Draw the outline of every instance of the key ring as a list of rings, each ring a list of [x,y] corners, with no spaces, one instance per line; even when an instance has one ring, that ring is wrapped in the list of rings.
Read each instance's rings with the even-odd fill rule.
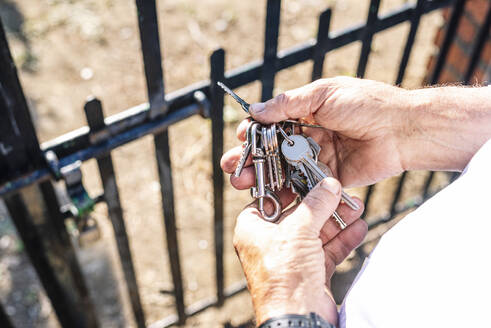
[[[265,190],[265,195],[257,200],[260,202],[258,207],[263,219],[269,222],[274,223],[279,220],[279,219],[281,212],[281,205],[277,195],[268,189]],[[273,205],[274,210],[272,214],[268,216],[265,210],[264,209],[264,199],[268,197],[271,201]]]

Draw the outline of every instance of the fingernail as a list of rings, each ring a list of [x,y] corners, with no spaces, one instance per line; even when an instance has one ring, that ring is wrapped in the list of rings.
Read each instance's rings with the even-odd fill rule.
[[[335,195],[339,194],[341,190],[340,185],[338,181],[332,178],[325,178],[327,179],[323,179],[320,184],[321,187],[327,190]]]
[[[262,103],[255,103],[250,106],[250,110],[251,114],[259,114],[265,110],[265,103],[261,102]]]

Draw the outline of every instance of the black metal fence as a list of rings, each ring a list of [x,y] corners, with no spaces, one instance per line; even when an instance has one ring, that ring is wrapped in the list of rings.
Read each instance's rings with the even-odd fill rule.
[[[222,81],[234,89],[258,80],[262,83],[262,101],[272,97],[275,75],[280,71],[306,61],[313,61],[312,81],[321,77],[326,53],[357,41],[362,43],[356,75],[363,78],[371,50],[372,38],[377,33],[407,21],[410,26],[395,83],[400,84],[403,80],[421,17],[429,12],[449,6],[454,7],[430,82],[437,83],[463,11],[465,0],[419,0],[414,4],[407,4],[383,17],[378,14],[380,0],[371,0],[366,23],[337,32],[330,32],[331,9],[320,14],[317,38],[283,51],[278,51],[281,0],[267,0],[267,9],[263,59],[229,71],[225,71],[225,51],[219,48],[210,56],[210,80],[197,83],[181,90],[165,95],[159,34],[155,0],[136,0],[148,98],[148,103],[125,111],[115,116],[105,118],[100,101],[96,99],[89,100],[84,107],[88,125],[58,138],[40,147],[9,50],[4,30],[0,27],[0,192],[40,280],[63,327],[98,327],[98,321],[74,250],[64,224],[66,218],[73,215],[80,216],[94,204],[86,198],[79,174],[80,163],[96,157],[104,190],[103,194],[94,197],[94,202],[106,202],[115,237],[129,297],[137,327],[144,327],[146,323],[142,307],[120,201],[111,154],[113,149],[146,135],[153,134],[161,188],[162,207],[175,304],[176,314],[160,321],[156,324],[163,327],[185,323],[185,319],[213,306],[221,306],[227,298],[246,289],[245,283],[241,283],[227,288],[224,283],[223,238],[223,174],[218,164],[223,150],[223,118],[224,94],[215,82]],[[214,203],[214,237],[216,296],[186,308],[176,226],[168,130],[170,125],[197,114],[211,119]],[[433,178],[432,174],[426,179],[422,196],[405,206],[398,206],[403,185],[406,178],[405,173],[399,180],[388,215],[371,221],[370,228],[390,220],[397,214],[420,204],[429,196],[428,190]],[[490,11],[475,43],[464,83],[469,82],[489,33]],[[42,198],[44,219],[35,218],[19,193],[22,188],[36,188]],[[61,210],[52,183],[53,179],[64,179],[75,204],[75,211]],[[0,327],[12,327],[9,319],[0,306]],[[371,185],[366,192],[365,203],[368,208],[373,189]]]

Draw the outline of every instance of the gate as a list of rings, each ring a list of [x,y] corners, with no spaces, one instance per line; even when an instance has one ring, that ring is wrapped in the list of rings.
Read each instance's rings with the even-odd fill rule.
[[[319,16],[317,38],[282,51],[278,51],[278,40],[281,0],[267,0],[267,8],[263,59],[229,71],[225,71],[225,50],[219,48],[210,56],[210,80],[197,83],[173,93],[165,94],[157,16],[155,0],[136,0],[137,13],[147,90],[148,102],[105,119],[101,103],[98,99],[91,99],[84,106],[88,126],[61,136],[41,147],[38,141],[2,26],[0,28],[0,194],[23,242],[27,253],[63,327],[95,327],[99,325],[75,252],[63,221],[72,216],[81,217],[96,203],[105,201],[114,231],[121,264],[136,325],[141,328],[146,325],[134,269],[111,154],[112,150],[146,135],[153,135],[161,189],[162,206],[176,313],[152,325],[162,327],[185,323],[187,318],[214,306],[220,307],[230,297],[247,289],[244,281],[226,288],[224,282],[223,229],[223,175],[219,163],[223,150],[223,122],[224,93],[215,83],[220,80],[232,88],[237,88],[258,80],[262,85],[262,101],[272,98],[275,75],[280,71],[306,61],[313,61],[312,80],[322,77],[325,56],[331,51],[357,41],[362,43],[356,75],[363,78],[371,50],[372,39],[375,34],[405,22],[410,22],[410,27],[394,84],[400,84],[403,80],[421,17],[430,12],[453,5],[451,16],[430,82],[437,83],[462,14],[466,0],[419,0],[414,4],[407,4],[384,16],[378,14],[380,0],[371,0],[366,22],[337,32],[330,32],[331,9],[325,11]],[[184,301],[184,291],[176,227],[168,126],[194,115],[200,115],[211,120],[213,179],[215,280],[216,294],[209,299],[187,306]],[[401,205],[400,199],[406,176],[405,172],[399,179],[390,203],[390,214],[370,219],[369,229],[390,221],[397,215],[419,205],[429,196],[434,173],[427,176],[419,196]],[[104,192],[92,199],[87,198],[81,181],[80,164],[96,157]],[[474,45],[463,83],[467,84],[476,67],[489,32],[491,10],[487,11],[486,21],[482,26]],[[71,210],[61,208],[52,181],[63,179],[73,203]],[[27,207],[20,190],[38,194],[42,209]],[[10,321],[0,305],[0,327],[13,327]],[[369,186],[366,191],[365,205],[369,213],[374,186]]]

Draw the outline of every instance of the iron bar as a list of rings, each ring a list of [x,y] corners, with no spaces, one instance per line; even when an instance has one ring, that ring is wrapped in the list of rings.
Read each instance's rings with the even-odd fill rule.
[[[149,115],[151,119],[166,113],[168,109],[165,101],[164,84],[162,65],[162,58],[161,54],[157,14],[156,4],[155,0],[136,0],[137,11],[142,53],[147,87],[147,91],[150,108]]]
[[[131,305],[136,325],[141,328],[145,327],[145,319],[143,309],[141,303],[130,247],[123,216],[123,211],[121,206],[114,168],[111,154],[109,153],[97,158],[97,162],[104,191],[104,199],[107,205],[108,213],[114,232],[117,247]],[[84,109],[86,115],[87,121],[92,133],[96,133],[105,128],[104,116],[101,102],[97,98],[92,98],[85,104]]]
[[[427,0],[418,0],[418,1],[410,19],[410,29],[400,63],[398,72],[395,84],[399,85],[402,83],[411,52],[419,25],[421,16],[422,16],[424,9]]]
[[[362,48],[360,54],[356,76],[362,78],[364,77],[369,57],[371,50],[371,46],[373,37],[378,21],[378,12],[380,4],[380,0],[371,0],[369,6],[369,10],[368,15],[365,26],[363,30],[361,39],[362,43]]]
[[[184,299],[184,293],[182,276],[179,252],[175,212],[173,186],[168,132],[164,131],[154,136],[155,147],[161,190],[162,206],[164,218],[164,223],[166,235],[167,248],[174,290],[174,294],[177,312],[179,320],[179,324],[184,324],[186,319]]]
[[[487,41],[489,36],[489,32],[491,25],[491,5],[489,5],[488,11],[484,22],[479,31],[471,54],[471,58],[466,71],[464,79],[464,84],[469,84],[471,78],[478,64],[480,59],[481,53]]]
[[[220,166],[220,159],[223,153],[223,138],[224,122],[223,118],[224,92],[216,83],[224,79],[225,65],[225,50],[219,49],[212,54],[210,61],[211,70],[210,77],[211,113],[212,127],[212,153],[213,175],[213,185],[214,191],[213,195],[214,213],[214,236],[215,256],[216,286],[217,304],[222,305],[224,301],[224,229],[223,218],[224,214],[223,193],[224,185],[223,176],[223,172]]]
[[[261,80],[262,84],[261,101],[267,101],[273,97],[274,82],[277,69],[277,53],[281,7],[281,0],[267,0],[266,20],[263,63],[261,70]]]
[[[180,260],[178,248],[178,242],[175,213],[174,197],[168,129],[154,134],[154,142],[159,178],[161,186],[161,193],[164,222],[169,260],[174,289],[174,295],[176,304],[176,308],[180,324],[184,324],[186,318],[185,314],[184,295]],[[141,43],[144,56],[144,63],[147,82],[147,90],[149,106],[149,118],[153,119],[167,112],[168,108],[165,98],[164,82],[158,30],[158,25],[155,0],[136,0],[138,11]]]
[[[313,59],[312,82],[322,77],[326,51],[325,50],[329,42],[329,33],[331,17],[331,9],[327,9],[320,15],[319,20],[317,38],[314,50]]]
[[[20,84],[15,65],[11,55],[3,26],[0,19],[0,115],[2,118],[0,121],[0,183],[6,182],[14,177],[17,177],[27,171],[41,168],[44,164],[44,159],[42,154],[28,107],[22,88]]]

